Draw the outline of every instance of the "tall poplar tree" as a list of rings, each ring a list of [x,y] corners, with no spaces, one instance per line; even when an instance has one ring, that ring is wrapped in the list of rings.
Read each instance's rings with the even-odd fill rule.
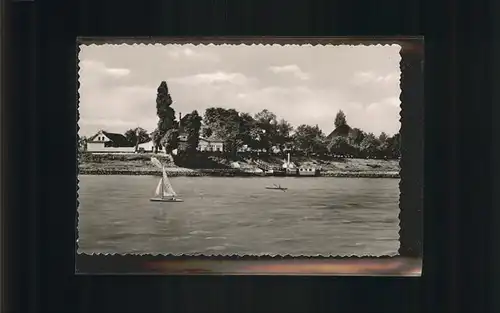
[[[156,106],[158,119],[159,118],[156,130],[155,130],[153,139],[155,146],[155,153],[157,152],[159,147],[162,146],[168,147],[167,151],[177,146],[177,138],[175,135],[174,128],[176,128],[175,115],[175,110],[171,106],[173,102],[166,82],[162,81],[159,86],[157,90]]]

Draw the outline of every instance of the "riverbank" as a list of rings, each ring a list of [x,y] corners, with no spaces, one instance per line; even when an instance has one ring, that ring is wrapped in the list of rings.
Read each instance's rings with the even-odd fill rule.
[[[274,176],[272,175],[264,175],[260,173],[254,173],[235,170],[214,169],[178,170],[166,169],[167,175],[171,177],[202,177],[206,176],[219,177],[255,177]],[[158,170],[144,170],[104,169],[79,169],[79,175],[113,175],[160,176],[163,174]],[[400,177],[398,172],[337,172],[328,171],[324,172],[320,172],[318,176],[314,177],[335,177],[358,178],[398,178]],[[304,176],[290,175],[290,177],[312,177],[310,176]]]
[[[342,159],[321,160],[301,157],[303,158],[294,158],[296,166],[321,169],[317,177],[348,177],[371,178],[399,178],[399,160]],[[231,162],[219,157],[209,157],[204,164],[210,167],[189,168],[180,166],[164,155],[157,155],[156,157],[165,165],[167,173],[170,177],[185,176],[191,177],[210,176],[247,177],[266,176],[275,176],[272,174],[265,175],[261,169],[263,165],[272,168],[281,168],[282,160],[278,158],[269,158],[265,160],[238,160],[238,168],[230,168]],[[161,175],[161,171],[150,162],[151,155],[139,154],[90,154],[85,156],[80,160],[79,169],[79,175]],[[289,175],[295,177],[303,176]]]

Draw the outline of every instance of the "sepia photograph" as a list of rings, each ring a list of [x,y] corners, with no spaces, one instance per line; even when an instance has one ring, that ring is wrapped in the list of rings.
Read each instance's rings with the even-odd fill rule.
[[[338,45],[152,44],[146,45],[80,44],[78,58],[79,111],[78,126],[78,195],[77,252],[83,254],[223,255],[340,256],[395,256],[399,248],[401,127],[400,46],[395,44],[377,45]]]

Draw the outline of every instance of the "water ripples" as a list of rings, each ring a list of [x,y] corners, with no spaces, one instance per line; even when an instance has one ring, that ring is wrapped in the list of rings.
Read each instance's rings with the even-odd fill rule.
[[[311,179],[289,178],[246,178],[178,177],[172,178],[172,183],[178,194],[185,200],[181,203],[153,203],[149,201],[157,182],[157,177],[101,176],[81,176],[79,195],[79,252],[124,253],[139,253],[244,254],[301,254],[310,255],[325,254],[367,254],[382,255],[398,249],[399,213],[398,179],[324,178]],[[266,191],[263,186],[277,184],[289,188],[287,192]]]

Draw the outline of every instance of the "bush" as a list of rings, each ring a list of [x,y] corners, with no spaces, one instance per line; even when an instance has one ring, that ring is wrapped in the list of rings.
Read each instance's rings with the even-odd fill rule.
[[[201,169],[208,168],[221,169],[230,167],[230,162],[222,153],[212,152],[204,152],[188,153],[181,151],[174,157],[174,163],[181,167]]]
[[[131,154],[100,154],[84,153],[81,157],[81,161],[83,162],[100,163],[104,161],[144,161],[142,162],[150,161],[151,157],[153,156],[163,162],[170,163],[168,155],[157,154],[157,155],[149,153]]]

